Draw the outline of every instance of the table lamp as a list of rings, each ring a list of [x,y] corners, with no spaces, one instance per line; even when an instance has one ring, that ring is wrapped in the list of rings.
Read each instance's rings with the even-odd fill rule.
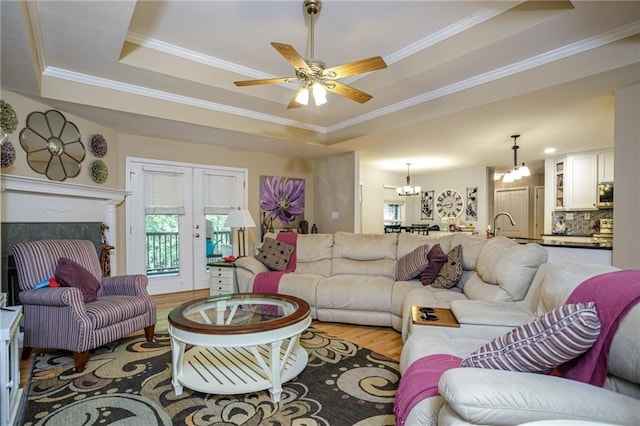
[[[238,256],[242,257],[246,256],[245,247],[245,227],[254,227],[256,226],[248,210],[242,209],[239,206],[237,209],[233,209],[228,213],[225,225],[227,227],[234,228],[238,228],[238,244],[239,242]]]

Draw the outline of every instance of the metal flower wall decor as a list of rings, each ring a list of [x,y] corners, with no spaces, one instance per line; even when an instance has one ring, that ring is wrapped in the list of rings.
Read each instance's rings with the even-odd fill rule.
[[[81,164],[86,154],[84,146],[80,140],[81,136],[77,127],[66,119],[63,114],[55,110],[50,110],[44,113],[40,112],[31,112],[26,121],[26,126],[20,133],[20,144],[27,154],[27,160],[29,165],[35,172],[46,175],[50,180],[63,181],[68,177],[75,177],[81,172]]]
[[[302,179],[295,179],[278,176],[261,176],[260,195],[260,206],[263,219],[263,231],[285,228],[297,229],[300,221],[303,219],[304,210],[305,188],[305,181]]]

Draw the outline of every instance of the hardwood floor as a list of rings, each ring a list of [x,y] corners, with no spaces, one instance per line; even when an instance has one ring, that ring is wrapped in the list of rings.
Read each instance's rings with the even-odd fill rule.
[[[328,323],[313,321],[312,326],[329,334],[347,340],[399,361],[402,348],[401,334],[390,328],[365,326],[336,323]],[[156,332],[166,332],[168,328],[168,313],[176,306],[190,300],[208,296],[209,289],[200,290],[152,296],[156,303],[157,315]],[[33,354],[29,359],[20,361],[21,387],[25,387],[29,378],[33,359]],[[143,330],[131,335],[143,335]]]

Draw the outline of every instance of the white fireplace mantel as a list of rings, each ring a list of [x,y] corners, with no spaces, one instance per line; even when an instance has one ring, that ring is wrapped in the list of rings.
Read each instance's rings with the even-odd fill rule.
[[[45,180],[44,179],[6,174],[2,174],[1,179],[2,184],[1,187],[2,191],[8,191],[23,192],[39,194],[50,194],[61,196],[70,196],[109,201],[117,205],[121,203],[129,193],[126,191],[114,189],[96,187],[85,185]]]
[[[44,179],[22,176],[3,174],[1,177],[2,203],[0,207],[2,222],[16,223],[43,222],[104,222],[109,228],[106,235],[110,244],[118,247],[116,239],[116,207],[124,201],[129,192],[122,190],[97,187],[65,182],[50,181]],[[115,267],[112,257],[112,272]]]

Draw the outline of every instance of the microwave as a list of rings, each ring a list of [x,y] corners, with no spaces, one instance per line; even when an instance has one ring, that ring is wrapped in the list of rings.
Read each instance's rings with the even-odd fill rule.
[[[613,188],[613,182],[603,182],[598,184],[597,197],[597,207],[602,208],[608,208],[613,207],[613,199],[614,195]]]

